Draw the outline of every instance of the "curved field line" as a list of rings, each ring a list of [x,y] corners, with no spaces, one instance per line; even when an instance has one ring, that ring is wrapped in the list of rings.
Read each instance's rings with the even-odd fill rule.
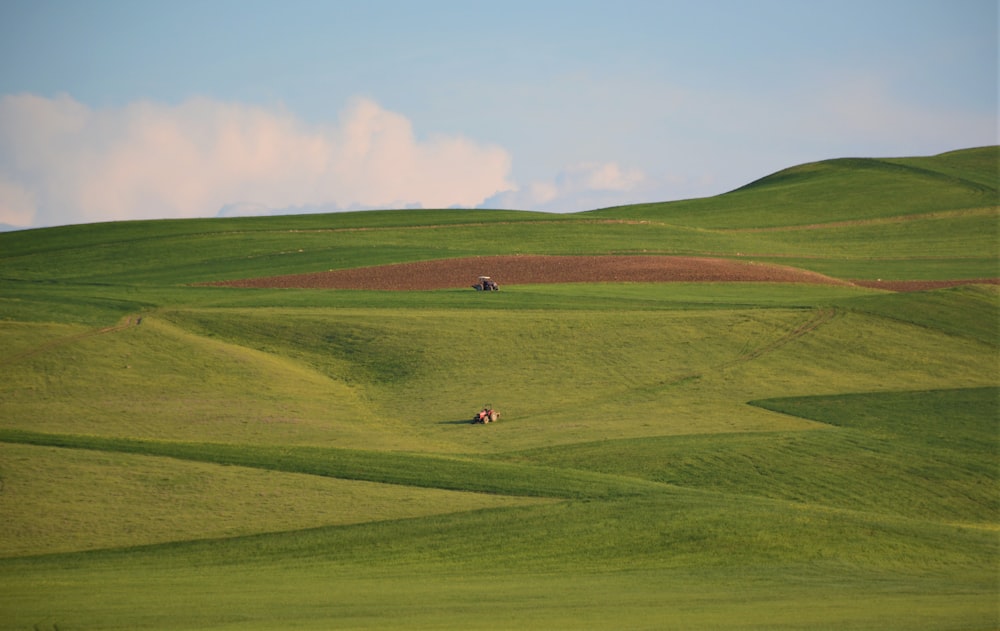
[[[69,336],[56,339],[18,353],[4,357],[0,357],[0,365],[9,365],[30,357],[58,348],[63,347],[84,339],[101,335],[113,333],[137,326],[142,323],[142,316],[130,315],[124,318],[117,324],[112,326],[94,329]]]
[[[364,226],[323,228],[279,229],[263,231],[232,231],[231,233],[255,233],[265,232],[288,233],[333,233],[409,230],[430,230],[448,228],[488,227],[512,225],[571,224],[611,224],[642,225],[646,224],[669,225],[654,221],[630,219],[580,219],[569,217],[565,219],[527,219],[519,221],[488,221],[406,225]]]
[[[753,233],[798,231],[860,226],[902,223],[931,219],[985,215],[994,215],[1000,213],[999,207],[982,207],[977,208],[884,217],[840,221],[823,223],[752,228],[717,229],[716,232],[725,233]]]

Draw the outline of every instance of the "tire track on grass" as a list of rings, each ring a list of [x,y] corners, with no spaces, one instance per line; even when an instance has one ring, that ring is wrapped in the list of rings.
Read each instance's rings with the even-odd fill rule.
[[[142,315],[129,315],[120,320],[118,324],[86,331],[69,336],[59,338],[17,353],[0,358],[0,366],[10,365],[31,357],[93,337],[114,333],[138,326],[142,323]]]
[[[597,395],[586,399],[576,399],[577,404],[617,398],[641,392],[650,393],[699,380],[708,375],[716,375],[729,368],[753,361],[776,351],[792,342],[810,334],[841,315],[841,311],[833,307],[819,309],[806,321],[793,328],[777,338],[759,347],[743,350],[733,359],[710,366],[704,370],[682,374],[663,381],[632,387],[628,387],[614,393]],[[544,416],[555,410],[549,410],[539,413]]]
[[[741,352],[734,360],[721,364],[718,368],[725,368],[755,360],[763,356],[774,352],[792,342],[811,333],[832,320],[840,314],[836,308],[818,309],[812,318],[778,338],[760,347]]]
[[[705,371],[689,373],[659,384],[657,386],[670,386],[679,385],[689,381],[700,379],[707,374],[712,375],[721,373],[725,369],[750,362],[772,353],[789,344],[813,332],[838,317],[841,313],[838,309],[832,308],[817,309],[815,314],[808,320],[775,339],[759,347],[741,350],[739,354],[733,359],[711,366]]]

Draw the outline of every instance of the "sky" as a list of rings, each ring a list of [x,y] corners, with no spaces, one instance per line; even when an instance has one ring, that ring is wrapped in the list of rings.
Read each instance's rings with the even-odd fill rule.
[[[462,0],[3,0],[0,4],[0,226],[11,229],[120,220],[300,213],[387,208],[502,208],[566,213],[618,205],[718,195],[795,164],[840,157],[920,156],[998,143],[998,0]]]

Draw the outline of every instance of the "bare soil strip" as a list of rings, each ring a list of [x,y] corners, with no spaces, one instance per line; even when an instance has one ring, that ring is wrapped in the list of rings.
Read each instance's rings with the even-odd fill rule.
[[[1000,279],[929,281],[846,281],[802,269],[771,264],[705,257],[651,256],[577,256],[515,255],[448,259],[300,274],[215,282],[209,285],[248,288],[360,289],[367,290],[425,290],[470,287],[480,275],[490,276],[501,285],[613,282],[753,282],[855,285],[894,291],[914,291],[974,283],[1000,284]]]
[[[752,282],[811,283],[846,285],[851,283],[820,274],[791,267],[714,258],[662,256],[561,256],[518,255],[435,260],[401,264],[219,282],[212,285],[248,288],[314,288],[392,290],[422,290],[470,287],[480,275],[489,275],[501,285],[542,284],[584,282]]]

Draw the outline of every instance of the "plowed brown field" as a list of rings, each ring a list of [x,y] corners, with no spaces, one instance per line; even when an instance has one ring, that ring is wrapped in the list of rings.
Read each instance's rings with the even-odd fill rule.
[[[722,259],[661,256],[554,256],[520,255],[449,259],[330,271],[219,282],[214,285],[254,288],[320,288],[343,289],[414,290],[469,287],[479,275],[489,275],[502,286],[546,283],[597,282],[759,282],[850,284],[842,280],[795,268]]]
[[[501,285],[586,282],[768,282],[843,285],[855,284],[895,291],[913,291],[975,282],[996,283],[997,279],[970,281],[846,281],[801,269],[768,264],[700,257],[652,256],[565,256],[515,255],[448,259],[218,282],[211,285],[250,288],[306,288],[396,290],[422,290],[470,287],[479,275],[489,275]]]

